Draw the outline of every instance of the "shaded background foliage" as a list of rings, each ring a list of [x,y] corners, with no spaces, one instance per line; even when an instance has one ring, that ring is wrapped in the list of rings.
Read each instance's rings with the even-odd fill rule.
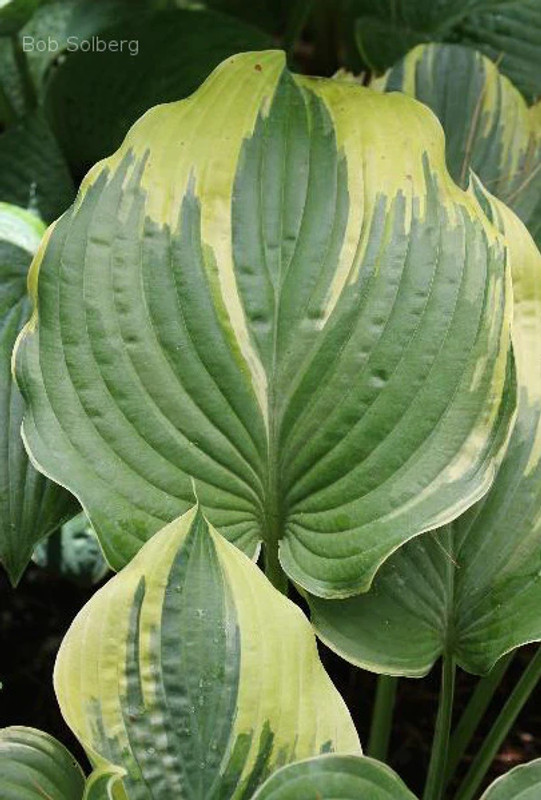
[[[91,165],[117,148],[131,124],[150,106],[189,95],[223,58],[242,50],[284,47],[294,70],[309,74],[331,75],[341,68],[361,74],[364,83],[394,64],[414,46],[431,41],[467,44],[495,60],[501,72],[511,78],[529,103],[541,96],[541,4],[535,0],[502,3],[498,0],[414,0],[210,0],[204,2],[153,0],[35,0],[6,20],[0,41],[0,200],[34,208],[49,223],[70,205],[80,180]],[[84,760],[81,749],[60,717],[50,678],[57,648],[72,619],[96,589],[77,576],[59,577],[62,543],[57,533],[39,559],[44,566],[31,565],[15,591],[4,573],[0,573],[0,726],[25,723],[51,732]],[[413,790],[420,791],[430,748],[439,682],[433,672],[426,681],[402,681],[399,688],[389,761]],[[366,742],[376,675],[354,669],[319,644],[324,664],[349,706],[362,740]],[[518,763],[541,756],[540,689],[530,699],[500,754],[487,781]],[[67,37],[138,40],[139,53],[105,53],[54,51],[28,53],[26,62],[21,60],[23,36],[66,41]],[[532,647],[523,648],[505,677],[470,750],[474,753],[498,710],[531,656]],[[477,680],[460,671],[455,712],[459,714]],[[457,777],[467,769],[467,756]]]

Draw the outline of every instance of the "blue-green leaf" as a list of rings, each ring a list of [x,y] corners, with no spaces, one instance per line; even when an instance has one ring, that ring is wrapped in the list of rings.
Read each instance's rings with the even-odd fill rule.
[[[47,734],[35,729],[21,726],[0,729],[0,797],[4,800],[82,800],[85,782],[84,774],[76,761],[63,745]]]

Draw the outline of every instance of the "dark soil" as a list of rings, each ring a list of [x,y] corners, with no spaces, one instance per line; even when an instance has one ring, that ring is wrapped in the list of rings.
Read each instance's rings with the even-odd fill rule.
[[[0,727],[15,724],[23,724],[46,730],[65,743],[84,764],[85,759],[77,742],[63,721],[56,702],[52,685],[52,672],[57,649],[74,616],[94,591],[81,589],[31,565],[16,591],[11,589],[4,574],[0,574],[0,676],[3,686],[0,696]],[[414,792],[420,793],[428,763],[438,696],[439,673],[437,668],[424,680],[401,680],[399,684],[390,753],[390,762]],[[358,727],[362,742],[366,744],[376,680],[375,675],[352,668],[324,647],[319,647],[326,668],[345,699]],[[541,756],[541,690],[538,686],[537,692],[531,696],[507,740],[502,747],[490,775],[491,780],[515,765]],[[520,649],[507,673],[491,707],[486,721],[478,732],[470,749],[470,755],[476,753],[490,725],[534,652],[535,645]],[[476,678],[460,672],[458,676],[455,710],[458,717],[476,683]],[[471,755],[463,760],[461,775],[467,769]]]

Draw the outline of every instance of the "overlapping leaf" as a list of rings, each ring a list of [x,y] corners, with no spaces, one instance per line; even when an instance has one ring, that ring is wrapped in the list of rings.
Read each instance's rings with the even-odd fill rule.
[[[376,84],[387,91],[403,91],[429,106],[438,117],[445,131],[447,165],[455,180],[464,187],[468,182],[470,168],[477,174],[487,189],[514,210],[528,227],[537,244],[541,244],[541,102],[529,109],[518,91],[488,58],[467,48],[453,45],[428,45],[415,48]]]
[[[373,800],[416,800],[394,772],[385,765],[371,759],[349,756],[327,755],[286,766],[272,775],[262,787],[254,794],[253,800],[333,800],[359,800],[364,797]]]
[[[491,491],[468,512],[438,532],[427,534],[407,544],[384,565],[367,595],[345,601],[327,602],[312,598],[313,621],[322,638],[345,657],[379,672],[409,675],[424,675],[443,650],[454,656],[465,669],[478,673],[487,672],[503,654],[526,642],[541,639],[541,619],[539,613],[541,601],[541,255],[517,216],[477,185],[477,189],[497,225],[505,232],[511,257],[515,298],[513,337],[518,376],[518,417],[505,458]]]
[[[493,783],[482,796],[481,800],[537,800],[541,792],[541,759],[519,766],[511,770]]]
[[[373,800],[416,800],[396,774],[384,765],[366,758],[331,756],[322,756],[317,758],[285,767],[274,774],[254,796],[254,800],[334,800],[338,797],[344,800],[359,800],[364,797]],[[483,795],[481,800],[537,800],[541,789],[541,759],[515,768],[494,782]]]
[[[39,308],[27,328],[17,355],[18,379],[29,404],[24,433],[36,462],[80,497],[113,567],[122,567],[152,533],[190,507],[193,477],[208,518],[251,556],[263,539],[269,561],[278,555],[289,576],[319,596],[345,596],[367,588],[378,566],[403,542],[458,515],[488,490],[514,409],[501,398],[510,367],[508,359],[510,296],[503,240],[472,195],[459,189],[445,170],[442,132],[429,111],[405,96],[380,94],[352,84],[291,76],[284,68],[283,54],[272,52],[239,55],[224,63],[190,99],[151,110],[133,128],[119,152],[89,173],[78,200],[51,230],[33,266],[32,282]]]
[[[289,762],[326,752],[360,753],[357,735],[345,705],[321,666],[310,625],[298,608],[272,587],[257,567],[210,526],[198,510],[193,509],[150,539],[128,566],[97,592],[77,617],[61,645],[55,669],[55,686],[63,715],[84,746],[94,766],[106,774],[108,765],[124,770],[123,784],[127,799],[171,796],[189,798],[250,798],[257,786],[275,769]]]
[[[36,729],[18,726],[0,729],[0,797],[4,800],[76,800],[82,800],[85,782],[83,772],[71,754],[54,738]]]
[[[35,544],[44,536],[53,531],[74,507],[74,500],[65,490],[49,481],[32,467],[25,452],[20,433],[23,410],[22,399],[11,376],[10,366],[12,350],[17,335],[29,316],[30,306],[26,291],[26,276],[31,259],[39,244],[44,228],[43,223],[33,214],[17,207],[0,203],[0,420],[0,561],[6,569],[12,582],[16,584],[31,557]]]

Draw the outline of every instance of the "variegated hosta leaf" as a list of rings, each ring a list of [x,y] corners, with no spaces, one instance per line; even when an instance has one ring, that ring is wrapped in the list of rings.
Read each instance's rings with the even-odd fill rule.
[[[454,655],[463,668],[476,673],[487,672],[503,654],[524,643],[541,639],[541,417],[541,255],[521,222],[507,207],[484,192],[478,181],[475,186],[490,215],[505,234],[509,248],[515,298],[513,337],[518,379],[518,416],[505,458],[490,492],[475,506],[441,531],[424,535],[407,544],[381,568],[368,595],[345,601],[327,602],[312,598],[313,621],[323,640],[349,660],[379,672],[412,675],[424,675],[444,648]]]
[[[73,511],[74,500],[65,490],[49,481],[32,467],[25,452],[20,432],[24,404],[11,375],[10,364],[13,346],[17,335],[29,316],[30,306],[26,291],[26,276],[32,256],[36,251],[45,227],[34,214],[18,207],[0,203],[0,446],[0,561],[6,569],[12,583],[16,584],[29,561],[36,542],[55,529],[66,515]]]
[[[486,188],[513,209],[526,224],[537,243],[541,245],[541,101],[529,109],[522,96],[506,77],[499,74],[498,67],[487,58],[469,48],[451,45],[427,45],[416,48],[374,84],[388,91],[402,91],[425,103],[436,113],[445,131],[447,165],[454,179],[461,185],[467,185],[470,168],[479,176]]]
[[[63,715],[86,750],[95,767],[107,773],[107,765],[124,769],[123,788],[128,799],[172,797],[202,800],[250,797],[257,786],[275,769],[287,763],[325,752],[360,753],[359,741],[347,709],[319,662],[315,640],[308,621],[296,606],[272,587],[255,564],[214,530],[198,510],[193,509],[152,537],[126,568],[100,589],[78,615],[61,645],[55,669],[55,687]]]
[[[326,755],[286,766],[274,773],[254,795],[253,800],[338,800],[415,800],[414,796],[406,787],[399,777],[387,766],[377,761],[368,758],[349,756]]]
[[[0,797],[4,800],[82,800],[85,783],[84,774],[72,755],[56,739],[36,729],[20,726],[0,729]]]
[[[526,764],[514,768],[498,779],[490,786],[482,796],[480,800],[537,800],[541,795],[541,758]]]
[[[89,587],[98,583],[104,578],[108,571],[108,566],[104,558],[96,536],[85,513],[81,512],[63,525],[60,529],[43,541],[39,543],[34,552],[33,559],[38,565],[61,577],[81,586]]]
[[[380,564],[405,541],[456,516],[485,493],[492,479],[511,414],[500,405],[507,372],[510,305],[503,241],[473,196],[460,190],[445,171],[443,133],[430,111],[407,97],[377,93],[357,85],[290,75],[282,54],[273,51],[238,55],[222,64],[192,97],[150,110],[132,129],[120,150],[89,173],[76,204],[51,229],[33,265],[32,281],[39,309],[28,326],[17,356],[18,379],[30,407],[23,428],[34,459],[81,498],[113,567],[122,567],[152,533],[191,505],[193,477],[209,520],[250,556],[263,539],[271,562],[279,546],[281,564],[292,579],[319,596],[345,596],[367,588]]]

